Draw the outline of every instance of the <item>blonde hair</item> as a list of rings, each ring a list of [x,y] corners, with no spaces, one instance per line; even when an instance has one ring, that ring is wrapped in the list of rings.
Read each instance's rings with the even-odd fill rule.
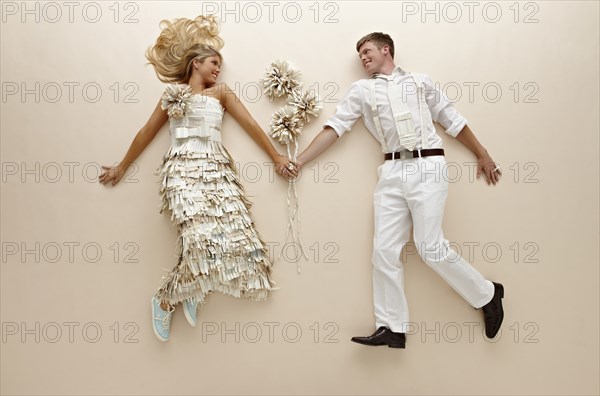
[[[159,80],[165,83],[174,83],[187,82],[191,76],[193,59],[197,59],[202,62],[210,56],[218,56],[222,62],[222,57],[219,51],[224,45],[224,41],[219,36],[219,27],[216,17],[212,15],[206,16],[200,15],[194,19],[180,18],[172,20],[161,20],[160,25],[162,30],[154,45],[147,50],[145,55],[149,62],[154,68]]]

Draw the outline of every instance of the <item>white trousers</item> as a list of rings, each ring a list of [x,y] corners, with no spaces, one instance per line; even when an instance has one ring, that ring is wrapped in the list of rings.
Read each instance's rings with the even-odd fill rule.
[[[491,301],[495,287],[451,248],[442,231],[443,213],[448,190],[448,183],[446,175],[446,162],[444,156],[432,156],[405,160],[388,160],[377,169],[379,180],[374,193],[374,236],[372,261],[373,271],[374,310],[377,328],[385,325],[395,332],[408,332],[409,314],[404,288],[403,266],[400,257],[401,250],[409,240],[411,227],[413,227],[413,237],[418,252],[422,259],[474,308],[479,308]]]

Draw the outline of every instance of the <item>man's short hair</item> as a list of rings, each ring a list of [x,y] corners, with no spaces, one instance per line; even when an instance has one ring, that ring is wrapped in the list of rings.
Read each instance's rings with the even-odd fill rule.
[[[386,44],[389,48],[392,59],[394,58],[394,44],[392,38],[387,34],[380,32],[375,32],[367,35],[363,37],[357,42],[356,47],[357,53],[361,46],[365,43],[369,41],[373,42],[376,46],[379,49],[383,48]]]

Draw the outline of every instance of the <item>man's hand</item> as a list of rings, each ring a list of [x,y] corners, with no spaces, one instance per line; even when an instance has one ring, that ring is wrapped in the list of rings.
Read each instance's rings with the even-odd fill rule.
[[[481,145],[467,124],[466,124],[456,137],[460,142],[476,155],[478,159],[477,176],[478,180],[483,173],[488,185],[498,183],[502,174],[501,169],[492,159],[485,148]]]
[[[500,168],[492,159],[487,153],[478,159],[477,178],[479,179],[482,174],[483,174],[488,185],[490,184],[496,185],[499,181],[501,177],[502,173]]]

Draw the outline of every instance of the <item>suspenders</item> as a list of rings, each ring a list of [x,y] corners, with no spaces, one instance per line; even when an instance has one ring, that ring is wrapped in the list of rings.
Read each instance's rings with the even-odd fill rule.
[[[376,103],[375,96],[375,79],[373,79],[368,82],[370,82],[371,104],[371,108],[375,126],[380,140],[383,152],[386,153],[390,151],[387,147],[388,147],[383,132],[381,125]]]
[[[391,105],[397,132],[399,139],[401,135],[412,133],[416,135],[411,114],[407,104],[403,99],[400,85],[388,86],[388,97]],[[424,127],[425,112],[429,111],[425,98],[425,94],[422,86],[417,81],[412,73],[407,73],[413,80],[417,90],[418,103],[420,120],[422,149],[427,149],[427,140]],[[376,78],[372,78],[370,81],[371,107],[375,128],[379,137],[382,147],[382,151],[386,153],[390,152],[384,136],[377,108],[375,93],[375,84]]]

